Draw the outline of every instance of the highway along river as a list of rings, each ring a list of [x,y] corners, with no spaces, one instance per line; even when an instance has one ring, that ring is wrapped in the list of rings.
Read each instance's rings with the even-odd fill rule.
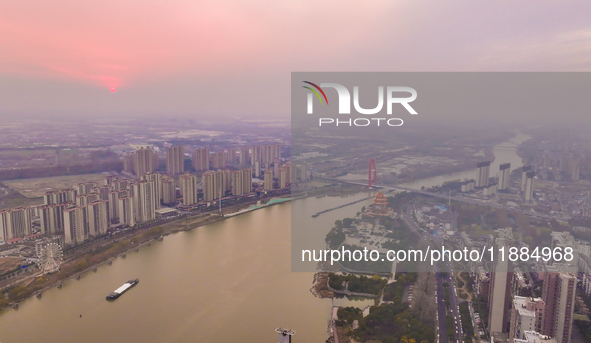
[[[67,280],[61,289],[53,288],[44,292],[40,299],[34,297],[22,302],[18,310],[8,309],[0,313],[0,343],[23,342],[272,342],[278,341],[274,329],[279,326],[297,330],[293,342],[324,342],[327,337],[326,329],[332,306],[331,300],[315,298],[310,292],[313,279],[313,273],[291,273],[290,268],[290,223],[291,205],[286,203],[268,207],[195,229],[168,236],[161,242],[155,241],[149,246],[127,254],[127,258],[116,258],[111,266],[103,265],[97,271],[83,274],[80,280]],[[305,220],[321,219],[328,224],[353,214],[369,202],[363,202],[324,214],[318,218],[312,219],[311,215],[320,210],[330,208],[368,196],[368,193],[345,197],[310,198],[294,201],[294,205],[309,209],[309,215]],[[105,297],[128,280],[136,278],[141,282],[114,301],[107,301]],[[363,307],[374,302],[340,300],[335,303]],[[321,243],[331,226],[319,228]]]

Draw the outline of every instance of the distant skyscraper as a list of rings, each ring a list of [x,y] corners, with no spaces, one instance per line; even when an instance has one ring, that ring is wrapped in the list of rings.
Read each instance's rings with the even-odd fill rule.
[[[197,176],[193,174],[187,174],[180,175],[179,182],[181,193],[183,197],[183,205],[187,206],[188,205],[192,205],[198,202]]]
[[[288,170],[290,170],[286,167],[284,166],[279,168],[278,173],[279,185],[280,189],[284,189],[287,188],[287,183],[289,182],[288,175]]]
[[[500,253],[494,259],[494,265],[490,280],[489,309],[489,324],[488,326],[490,333],[508,333],[509,329],[511,300],[511,284],[513,276],[513,263],[506,258],[502,259]],[[495,242],[496,247],[495,251],[504,246],[506,253],[512,245],[514,245],[511,228],[497,230],[498,236]]]
[[[581,158],[580,158],[574,154],[570,154],[567,160],[568,172],[571,179],[571,181],[577,181],[579,180],[580,168]]]
[[[226,156],[226,160],[227,164],[234,164],[236,161],[237,148],[228,148],[227,151]]]
[[[303,182],[307,182],[309,179],[308,171],[308,167],[307,163],[305,163],[299,166],[300,170],[300,181]]]
[[[242,165],[250,164],[250,156],[249,149],[247,148],[240,148],[239,159],[239,164]]]
[[[533,171],[533,167],[531,165],[527,165],[522,167],[522,171],[521,188],[521,192],[525,192],[525,188],[527,177],[527,172],[532,171]]]
[[[202,148],[198,148],[193,152],[192,159],[192,164],[196,171],[204,171],[209,170],[210,167],[209,162],[209,150],[206,146]]]
[[[545,304],[541,333],[547,335],[554,337],[558,343],[570,343],[576,288],[576,277],[572,274],[544,271],[544,280],[542,292],[542,299]]]
[[[176,175],[184,173],[184,147],[179,145],[180,146],[173,146],[166,149],[166,155],[167,175]]]
[[[220,151],[216,152],[212,153],[214,154],[210,154],[210,165],[212,169],[221,169],[226,167],[226,155],[224,151]]]
[[[290,183],[292,183],[292,184],[297,182],[297,167],[295,164],[291,164],[290,162],[289,167],[290,171],[289,175],[290,179]]]
[[[280,144],[273,144],[271,145],[253,146],[251,150],[251,164],[255,166],[255,162],[261,162],[261,165],[267,166],[274,161],[281,158],[281,148]]]
[[[504,163],[499,166],[499,173],[498,190],[504,190],[508,189],[509,185],[510,177],[510,163]]]
[[[273,162],[273,176],[276,180],[277,179],[279,178],[279,174],[280,162],[277,160]]]
[[[270,170],[266,170],[264,174],[264,190],[267,191],[273,190],[273,171],[269,169]]]
[[[261,174],[261,163],[260,161],[256,161],[254,164],[254,170],[256,179],[257,178],[259,178]]]
[[[148,147],[141,147],[141,148],[131,153],[125,157],[124,162],[124,171],[132,173],[137,176],[141,176],[147,173],[152,172],[156,170],[158,166],[158,155],[152,148]]]
[[[481,162],[477,163],[476,187],[484,187],[488,186],[489,182],[490,165],[490,161],[485,161],[487,162]]]
[[[525,202],[530,203],[533,201],[534,180],[534,175],[535,175],[534,171],[528,171],[526,174],[526,180],[525,185],[524,196]]]

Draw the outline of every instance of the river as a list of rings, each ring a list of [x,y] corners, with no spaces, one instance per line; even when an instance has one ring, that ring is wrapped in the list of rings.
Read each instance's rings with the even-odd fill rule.
[[[521,159],[516,153],[516,148],[522,143],[532,138],[531,136],[517,132],[516,136],[509,141],[498,144],[493,148],[493,153],[495,158],[490,167],[490,177],[498,176],[499,166],[504,163],[511,163],[511,171],[523,167],[523,163]],[[439,186],[448,181],[471,179],[476,179],[476,166],[474,169],[427,178],[422,179],[402,184],[401,186],[414,189],[421,189],[421,187],[430,188],[434,186]]]
[[[297,330],[293,342],[324,342],[327,337],[326,329],[332,306],[331,300],[315,298],[310,292],[313,279],[313,273],[291,272],[290,257],[290,228],[291,206],[286,203],[271,206],[188,231],[168,236],[161,242],[156,241],[136,252],[127,253],[127,259],[117,258],[111,266],[101,266],[96,273],[90,272],[83,274],[80,280],[67,280],[61,289],[53,288],[44,292],[41,299],[31,298],[22,302],[19,310],[7,309],[0,314],[0,342],[218,342],[277,342],[276,327],[281,326]],[[310,198],[294,201],[294,206],[310,212],[307,218],[320,209],[330,208],[365,197],[368,193],[345,197]],[[139,278],[140,283],[113,302],[106,301],[105,296],[131,278]],[[350,215],[350,211],[366,204],[362,203],[327,213],[317,218],[320,222],[333,223],[337,219]],[[341,299],[334,303],[363,307],[374,300],[352,301]],[[323,240],[331,225],[319,229],[317,235]]]

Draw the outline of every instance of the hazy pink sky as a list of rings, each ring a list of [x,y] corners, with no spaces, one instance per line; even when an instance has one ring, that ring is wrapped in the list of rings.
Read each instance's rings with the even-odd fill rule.
[[[288,118],[289,114],[289,77],[293,71],[590,71],[591,64],[591,4],[579,1],[505,1],[493,2],[457,1],[188,1],[94,1],[64,0],[56,2],[29,0],[25,1],[5,1],[0,4],[0,118],[20,113],[46,115],[65,114],[201,116],[221,114],[236,117]]]

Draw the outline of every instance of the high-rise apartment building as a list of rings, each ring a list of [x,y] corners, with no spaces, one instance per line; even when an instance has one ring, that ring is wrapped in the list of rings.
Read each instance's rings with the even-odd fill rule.
[[[74,244],[82,242],[87,239],[89,234],[88,229],[88,212],[86,207],[77,206],[63,210],[64,220],[65,244]]]
[[[300,181],[302,182],[306,182],[309,180],[308,169],[308,165],[309,164],[305,163],[299,166],[300,172]]]
[[[290,162],[289,166],[290,170],[290,183],[292,183],[292,184],[297,182],[297,167],[295,164],[291,164]]]
[[[93,193],[89,193],[85,194],[77,195],[76,200],[76,204],[79,206],[86,206],[92,202],[99,200],[100,200],[99,194]]]
[[[76,186],[77,188],[77,195],[81,195],[93,193],[93,189],[97,188],[98,184],[99,183],[93,182],[88,182],[84,183],[81,183]]]
[[[283,166],[278,169],[279,188],[282,189],[288,188],[287,187],[287,183],[289,182],[288,173],[289,169],[287,167]]]
[[[24,237],[32,233],[32,217],[31,208],[27,207],[20,207],[4,210],[0,210],[0,240],[7,241],[11,239]]]
[[[171,175],[176,175],[184,173],[184,147],[180,145],[176,146],[173,146],[166,149],[166,158],[167,174],[173,176]]]
[[[119,191],[128,189],[128,184],[129,186],[130,181],[126,179],[116,179],[118,180],[114,180],[110,186],[113,191]]]
[[[210,154],[210,165],[212,169],[221,169],[226,167],[226,155],[224,151],[220,151]]]
[[[198,148],[193,152],[192,157],[192,164],[196,171],[204,171],[209,170],[210,167],[209,162],[209,150],[206,146],[202,148]]]
[[[498,236],[495,241],[495,250],[498,254],[494,259],[493,271],[490,276],[490,288],[488,301],[489,315],[489,322],[488,327],[491,334],[496,333],[508,333],[510,326],[511,290],[511,285],[513,277],[513,263],[507,258],[502,258],[499,249],[504,246],[504,251],[508,251],[510,247],[514,245],[512,230],[511,228],[495,230]]]
[[[281,167],[280,162],[281,161],[275,160],[273,163],[273,175],[274,179],[279,179],[279,168]]]
[[[231,189],[233,195],[239,195],[249,193],[252,191],[252,168],[242,169],[243,170],[233,171],[231,174]]]
[[[264,190],[267,191],[273,190],[273,171],[269,169],[265,171],[264,176]]]
[[[490,161],[484,161],[486,162],[481,162],[477,163],[476,187],[484,187],[488,186],[489,182],[490,166]]]
[[[176,202],[176,186],[174,178],[168,177],[162,179],[162,202],[165,204],[175,204]]]
[[[509,341],[513,342],[513,339],[525,339],[525,331],[540,332],[543,316],[544,309],[545,305],[541,298],[534,298],[515,296],[513,299],[513,305],[511,311],[510,329],[509,336]]]
[[[521,186],[520,188],[521,192],[525,193],[526,182],[527,178],[527,173],[531,171],[533,171],[533,166],[529,165],[522,167],[522,173]]]
[[[58,204],[70,202],[74,202],[76,198],[77,194],[76,190],[72,188],[58,190],[46,192],[44,196],[44,204],[47,205]]]
[[[154,183],[155,185],[156,198],[157,200],[156,205],[156,209],[160,209],[160,202],[162,199],[162,191],[161,174],[156,172],[151,172],[153,173],[147,173],[143,175],[141,179],[149,181]]]
[[[260,177],[261,173],[261,163],[260,161],[256,161],[254,164],[254,169],[255,177],[258,178]]]
[[[111,190],[111,187],[109,186],[103,186],[93,189],[94,192],[98,193],[101,200],[109,200],[109,194]]]
[[[88,234],[91,236],[97,236],[106,233],[109,227],[108,200],[99,200],[89,204],[86,208],[88,212],[87,218],[88,220]]]
[[[227,151],[226,156],[226,160],[227,164],[234,164],[236,161],[237,152],[237,148],[228,148]]]
[[[280,144],[273,144],[270,145],[253,146],[251,150],[251,163],[254,167],[256,161],[261,162],[262,166],[268,167],[272,162],[281,158],[281,151]]]
[[[240,148],[239,151],[239,164],[241,165],[245,165],[250,164],[250,156],[249,149],[247,148]]]
[[[63,216],[63,211],[70,206],[73,206],[73,203],[63,203],[61,204],[43,205],[37,208],[40,223],[41,233],[51,235],[63,232],[64,231]]]
[[[108,205],[109,211],[109,221],[119,222],[119,203],[118,201],[120,196],[120,192],[118,191],[112,191],[110,192],[109,193]]]
[[[539,332],[531,331],[525,331],[524,335],[524,339],[517,339],[517,338],[509,342],[516,343],[557,343],[557,339],[544,335],[540,334]]]
[[[578,155],[572,154],[571,153],[567,159],[567,166],[569,175],[571,179],[571,181],[578,181],[580,177],[580,169],[581,159]]]
[[[119,224],[126,224],[130,226],[134,226],[136,222],[135,219],[135,214],[133,197],[129,196],[125,196],[118,199],[118,206]]]
[[[143,180],[138,182],[131,184],[131,190],[133,201],[134,218],[136,222],[144,222],[155,219],[155,212],[157,208],[156,204],[160,201],[157,198],[156,184],[152,181]]]
[[[40,223],[41,233],[46,234],[54,234],[57,229],[57,225],[56,214],[53,208],[49,205],[44,205],[37,208]]]
[[[203,191],[204,201],[211,201],[217,199],[226,195],[226,192],[230,190],[232,186],[231,171],[229,170],[220,170],[213,172],[207,172],[202,175],[202,187]]]
[[[534,182],[534,178],[535,172],[533,171],[528,171],[527,173],[526,171],[526,176],[524,194],[524,198],[525,202],[530,203],[533,201]]]
[[[545,305],[543,319],[541,329],[541,333],[556,338],[557,343],[569,343],[571,337],[572,325],[575,301],[576,285],[576,278],[573,274],[550,271],[546,270],[543,277],[544,281],[542,291],[542,299]]]
[[[508,189],[509,185],[510,177],[510,163],[504,163],[499,166],[499,178],[497,190],[504,190]]]
[[[209,171],[202,174],[201,185],[202,185],[203,199],[205,201],[212,201],[218,197],[216,192],[214,178],[215,180],[214,174],[215,176],[214,172]]]
[[[148,147],[141,147],[141,148],[131,153],[124,158],[124,171],[135,174],[137,176],[141,176],[147,173],[155,171],[158,167],[158,155],[152,148]]]
[[[198,190],[197,185],[198,183],[196,175],[187,173],[179,176],[179,184],[182,196],[183,196],[183,205],[192,205],[198,203]]]

